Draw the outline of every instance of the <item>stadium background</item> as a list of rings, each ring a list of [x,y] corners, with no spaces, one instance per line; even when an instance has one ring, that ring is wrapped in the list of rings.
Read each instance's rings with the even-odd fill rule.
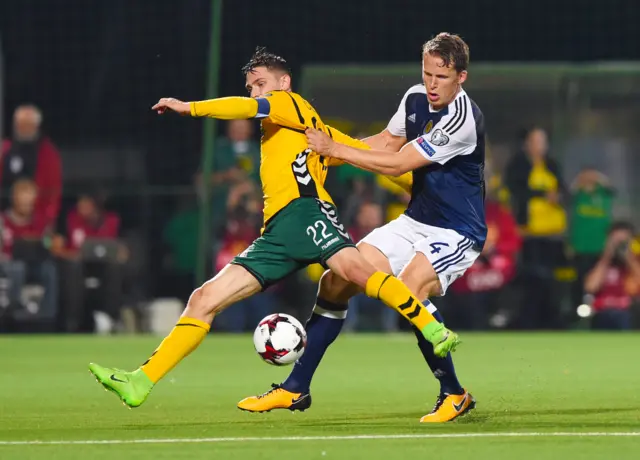
[[[256,355],[249,334],[221,334],[219,330],[252,329],[257,319],[231,315],[215,321],[213,333],[155,389],[147,404],[133,411],[124,410],[111,394],[105,394],[86,371],[89,361],[134,370],[156,347],[199,277],[209,275],[253,234],[260,210],[252,191],[255,156],[231,156],[248,145],[225,142],[226,123],[158,116],[149,109],[163,95],[186,99],[245,94],[240,68],[259,44],[285,56],[293,67],[295,87],[319,108],[321,115],[357,136],[382,128],[407,88],[418,81],[421,43],[443,30],[461,34],[470,44],[472,63],[467,89],[486,114],[491,157],[486,167],[491,201],[506,217],[512,214],[512,196],[505,187],[509,162],[522,157],[522,130],[536,123],[550,134],[550,156],[558,161],[569,189],[586,164],[607,175],[617,191],[612,203],[614,216],[640,225],[639,175],[640,35],[636,0],[474,0],[450,2],[395,0],[309,1],[165,0],[1,0],[0,11],[0,138],[13,139],[12,118],[16,107],[33,102],[43,111],[43,131],[58,149],[62,164],[62,201],[52,231],[69,234],[68,216],[82,195],[99,201],[96,189],[107,194],[106,210],[122,220],[119,231],[109,233],[127,246],[126,264],[62,251],[56,258],[60,292],[58,321],[44,314],[38,280],[28,277],[19,296],[11,294],[11,268],[19,252],[7,253],[8,237],[3,227],[0,267],[0,459],[140,458],[167,459],[379,459],[444,456],[459,459],[637,459],[639,450],[638,333],[528,332],[521,329],[590,328],[594,317],[578,318],[575,307],[584,299],[574,277],[599,256],[570,250],[577,242],[602,249],[602,229],[590,222],[577,237],[570,226],[545,243],[561,242],[558,260],[533,257],[499,231],[516,273],[502,284],[491,273],[474,284],[477,292],[453,292],[435,301],[452,328],[511,329],[515,332],[460,332],[464,342],[454,356],[458,378],[478,401],[477,410],[453,423],[426,426],[417,421],[432,409],[439,385],[418,351],[412,334],[342,334],[327,354],[313,382],[313,407],[301,415],[280,411],[254,416],[235,409],[239,399],[268,390],[270,382],[282,382],[291,368],[264,365]],[[330,187],[355,234],[402,210],[404,199],[374,178],[345,167],[330,173]],[[317,274],[303,272],[250,305],[238,306],[228,312],[288,311],[304,321],[313,302]],[[396,315],[383,316],[381,306],[360,305],[360,318],[347,329],[394,331]],[[214,172],[234,171],[236,192],[228,193],[196,179],[203,166],[214,166]],[[7,185],[4,144],[0,185],[3,223],[11,192]],[[37,331],[95,331],[116,334],[10,334]],[[48,252],[60,250],[49,233],[40,238]],[[568,198],[560,207],[570,217],[576,204]],[[114,323],[92,312],[101,309],[120,319]],[[228,211],[229,195],[247,197]],[[606,208],[610,196],[602,192],[601,210]],[[25,252],[32,263],[44,254]],[[632,293],[617,291],[626,302]]]
[[[108,197],[107,208],[121,217],[120,237],[129,249],[122,305],[141,319],[155,298],[186,298],[196,281],[214,273],[229,221],[251,222],[255,198],[249,193],[230,215],[209,181],[196,180],[203,167],[219,166],[221,148],[211,139],[224,137],[227,124],[157,116],[148,109],[159,97],[172,96],[191,101],[209,96],[245,94],[240,68],[258,44],[284,56],[293,67],[295,88],[314,103],[324,118],[357,136],[383,128],[406,88],[419,81],[419,52],[423,41],[444,30],[461,34],[471,47],[470,79],[465,87],[486,113],[490,145],[490,185],[505,206],[510,202],[501,178],[510,158],[519,151],[521,130],[537,124],[549,132],[552,155],[562,166],[565,183],[571,183],[584,165],[592,165],[607,175],[616,186],[615,216],[640,223],[640,205],[635,177],[639,169],[637,120],[639,114],[640,34],[634,20],[633,0],[515,2],[496,0],[429,5],[421,1],[325,2],[216,2],[193,0],[186,2],[68,1],[6,0],[0,10],[0,35],[2,42],[2,137],[11,137],[12,112],[22,103],[39,105],[44,117],[43,130],[59,148],[63,172],[63,198],[55,229],[64,232],[66,214],[73,208],[79,195],[98,184]],[[330,186],[349,225],[354,226],[362,203],[377,202],[386,217],[401,210],[403,199],[373,178],[342,167],[331,175]],[[317,272],[303,272],[258,304],[306,316],[313,299]],[[549,327],[581,327],[571,293],[575,273],[569,249],[567,258],[554,267],[554,297],[559,319]],[[522,327],[509,310],[518,304],[527,280],[515,275],[499,309],[494,307],[482,327]],[[467,299],[452,315],[465,317],[474,313],[477,299]],[[250,329],[250,322],[233,317],[224,325],[228,329]],[[176,268],[176,250],[190,253],[185,267]],[[36,316],[32,324],[7,323],[7,330],[35,329]],[[363,317],[361,329],[385,327],[375,322],[370,325]],[[171,236],[167,228],[176,216],[180,217]],[[129,328],[146,330],[144,320]],[[58,320],[57,329],[65,329],[64,318]]]

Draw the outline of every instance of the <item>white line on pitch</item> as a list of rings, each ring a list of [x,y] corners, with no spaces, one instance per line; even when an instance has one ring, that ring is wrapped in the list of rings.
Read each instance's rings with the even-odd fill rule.
[[[640,432],[483,432],[478,433],[407,434],[385,435],[355,435],[333,436],[300,436],[278,437],[228,437],[206,438],[159,438],[137,439],[87,440],[33,440],[11,441],[0,441],[0,446],[33,445],[98,445],[105,444],[109,445],[126,444],[168,444],[191,443],[222,443],[245,442],[311,441],[373,440],[416,439],[455,438],[532,437],[640,437]]]

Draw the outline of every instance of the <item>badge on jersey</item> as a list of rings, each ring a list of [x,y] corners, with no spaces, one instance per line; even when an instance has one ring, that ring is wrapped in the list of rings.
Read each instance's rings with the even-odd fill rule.
[[[448,136],[440,129],[436,129],[433,133],[431,137],[431,143],[437,146],[442,146],[446,145],[449,141],[450,140]]]
[[[427,124],[425,128],[424,133],[427,134],[430,132],[433,127],[433,122],[431,119]]]
[[[431,157],[436,153],[435,151],[424,138],[425,137],[420,137],[417,139],[417,143],[429,157]]]

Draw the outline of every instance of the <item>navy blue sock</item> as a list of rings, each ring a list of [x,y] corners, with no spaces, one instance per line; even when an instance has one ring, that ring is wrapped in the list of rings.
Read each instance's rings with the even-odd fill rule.
[[[307,334],[307,345],[304,354],[295,364],[288,378],[283,382],[282,387],[287,390],[296,393],[305,393],[309,392],[311,381],[316,370],[320,363],[325,352],[338,336],[342,328],[346,316],[347,306],[334,303],[318,298],[311,316],[307,322],[305,327]]]
[[[433,345],[425,339],[423,335],[415,326],[413,329],[418,341],[418,345],[424,358],[434,375],[439,381],[441,394],[462,394],[464,391],[457,378],[452,358],[450,352],[446,357],[442,358],[438,357],[434,354]],[[431,313],[440,323],[444,322],[443,318],[439,311],[436,310]],[[429,308],[430,302],[428,300],[422,303]]]

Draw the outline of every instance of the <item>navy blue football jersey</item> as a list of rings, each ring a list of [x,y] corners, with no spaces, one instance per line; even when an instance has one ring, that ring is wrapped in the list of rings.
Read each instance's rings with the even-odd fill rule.
[[[484,180],[485,138],[484,115],[465,91],[461,90],[447,107],[437,111],[429,105],[424,84],[411,87],[404,96],[395,115],[391,119],[387,128],[393,135],[406,137],[431,164],[413,171],[413,182],[411,200],[404,214],[419,222],[427,225],[454,230],[473,241],[479,251],[484,245],[487,231],[484,208],[485,186]]]

